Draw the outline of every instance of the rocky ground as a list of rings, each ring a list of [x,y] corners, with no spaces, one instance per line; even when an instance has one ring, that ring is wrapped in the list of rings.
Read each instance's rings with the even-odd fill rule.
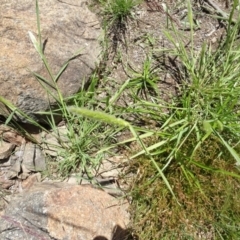
[[[129,217],[126,209],[127,201],[122,199],[123,193],[120,189],[127,186],[122,182],[118,182],[119,174],[122,174],[128,160],[125,156],[121,155],[104,160],[95,180],[100,187],[96,190],[86,181],[82,182],[73,175],[63,181],[56,172],[52,171],[52,177],[46,174],[48,157],[57,158],[57,150],[60,146],[54,135],[36,132],[32,135],[41,143],[37,145],[25,138],[14,129],[1,124],[0,129],[1,142],[0,149],[0,206],[1,216],[0,233],[1,239],[22,239],[27,235],[32,239],[117,239],[121,239],[128,234],[125,229],[129,221]],[[99,77],[103,77],[99,86],[100,91],[104,89],[98,96],[103,98],[120,88],[123,83],[129,79],[129,77],[133,78],[143,71],[144,65],[147,59],[151,59],[153,74],[156,68],[163,70],[156,72],[156,77],[161,79],[158,84],[159,91],[164,100],[170,101],[172,97],[178,94],[178,84],[175,68],[180,67],[170,57],[166,58],[164,51],[169,51],[171,44],[165,34],[165,30],[173,31],[171,24],[184,35],[189,35],[189,23],[187,17],[188,7],[181,1],[161,1],[153,0],[143,2],[133,10],[132,15],[123,23],[113,23],[106,33],[109,43],[103,42],[102,47],[104,51],[103,57],[99,70]],[[213,47],[217,46],[219,39],[224,35],[227,25],[224,19],[230,10],[231,4],[228,0],[193,1],[193,9],[195,27],[194,36],[194,45],[196,52],[205,41]],[[120,106],[127,106],[134,102],[126,91],[115,103]],[[94,3],[90,7],[97,15],[101,23],[105,18],[99,10],[99,5]],[[66,138],[66,130],[65,126],[59,126],[59,131],[62,135],[62,139]],[[134,119],[136,124],[150,124],[146,119]],[[216,19],[213,15],[221,16],[222,20]],[[89,232],[86,228],[94,223]],[[107,210],[110,205],[114,206],[111,211]],[[143,92],[142,98],[149,98]],[[76,211],[81,218],[76,219]],[[28,215],[22,210],[27,208]],[[63,220],[69,217],[69,223]],[[120,203],[116,200],[120,195]],[[171,70],[166,72],[166,66]],[[81,205],[81,209],[74,208]],[[12,228],[19,229],[13,232]],[[186,46],[190,44],[186,40]],[[126,140],[126,136],[120,137]],[[85,186],[79,186],[79,182]]]

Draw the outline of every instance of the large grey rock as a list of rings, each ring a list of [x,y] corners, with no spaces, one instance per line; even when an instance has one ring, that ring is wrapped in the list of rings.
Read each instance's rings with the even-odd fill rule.
[[[90,11],[87,6],[87,0],[67,0],[63,1],[53,0],[44,0],[39,1],[42,41],[46,47],[44,51],[55,76],[66,60],[73,56],[77,51],[81,50],[81,55],[72,60],[67,68],[58,81],[58,85],[64,96],[68,96],[77,92],[81,86],[83,79],[88,79],[99,60],[100,48],[99,39],[101,31],[99,23],[95,14]],[[1,39],[0,44],[0,96],[2,96],[27,113],[39,120],[40,116],[33,113],[48,109],[48,100],[46,92],[33,76],[31,72],[35,72],[49,79],[48,74],[43,64],[30,39],[28,32],[30,30],[37,39],[37,26],[35,4],[35,0],[1,0],[0,11],[0,35]],[[0,110],[2,115],[7,115],[7,111]],[[53,91],[52,87],[48,87],[52,93]]]
[[[63,183],[57,184],[42,184],[37,184],[28,192],[24,192],[11,202],[0,218],[0,239],[7,239],[11,240],[24,239],[29,239],[33,240],[42,239],[48,240],[52,239],[71,240],[95,240],[99,239],[116,240],[123,240],[127,239],[128,234],[125,226],[129,223],[129,216],[126,210],[127,205],[122,205],[120,201],[109,195],[103,191],[94,188],[89,185],[82,186],[64,185]]]

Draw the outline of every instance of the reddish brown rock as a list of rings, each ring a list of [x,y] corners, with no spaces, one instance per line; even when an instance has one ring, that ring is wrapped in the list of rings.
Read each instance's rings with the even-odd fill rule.
[[[28,190],[35,184],[33,183],[40,182],[41,178],[41,174],[40,173],[36,173],[31,175],[27,178],[28,179],[23,180],[21,185],[22,187],[22,189],[27,190]]]
[[[13,144],[19,146],[25,142],[25,139],[17,133],[17,131],[10,127],[4,124],[0,124],[0,134],[1,138],[5,141]]]
[[[15,146],[14,144],[5,142],[6,141],[2,141],[0,138],[0,160],[7,159],[11,154]]]
[[[8,179],[6,174],[4,170],[0,170],[0,190],[3,189],[8,189],[15,184],[15,180],[12,180]]]
[[[127,227],[129,217],[126,211],[126,205],[121,205],[119,201],[105,192],[87,185],[80,185],[76,186],[63,184],[51,184],[37,184],[28,192],[24,192],[14,200],[13,200],[1,217],[0,226],[0,239],[47,239],[82,240],[94,240],[98,239],[115,240],[123,240],[127,236],[126,225]]]

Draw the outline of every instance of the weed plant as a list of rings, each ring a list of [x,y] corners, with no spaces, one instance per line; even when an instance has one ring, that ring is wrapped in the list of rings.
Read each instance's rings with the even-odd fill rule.
[[[145,98],[143,99],[147,99],[149,94],[155,96],[157,95],[158,91],[157,87],[157,83],[159,79],[159,77],[155,71],[155,69],[151,67],[152,61],[152,56],[149,54],[146,58],[144,62],[142,67],[142,71],[140,72],[134,69],[130,65],[130,72],[132,72],[132,74],[130,74],[130,81],[127,87],[130,89],[136,89],[136,95]]]
[[[128,20],[134,16],[133,12],[134,8],[135,7],[143,1],[141,0],[99,0],[99,1],[103,8],[102,13],[104,21],[105,28],[107,33],[108,33],[108,38],[112,40],[112,50],[116,55],[119,44],[119,43],[123,43],[126,49],[127,47],[126,40],[127,24]]]
[[[41,58],[51,79],[45,79],[37,74],[33,73],[39,82],[51,83],[56,91],[49,91],[49,88],[42,84],[49,96],[49,98],[53,98],[57,103],[57,108],[56,112],[60,114],[64,120],[68,131],[67,136],[69,143],[67,144],[62,144],[63,148],[58,151],[58,158],[62,160],[59,163],[59,171],[62,176],[67,176],[72,172],[78,173],[80,178],[86,173],[88,179],[93,179],[93,174],[92,170],[98,168],[103,156],[103,153],[97,154],[97,150],[104,147],[105,144],[110,140],[111,132],[115,131],[108,128],[105,125],[98,121],[88,119],[83,116],[71,115],[68,109],[68,104],[78,108],[83,107],[93,108],[97,109],[98,105],[94,98],[98,79],[95,74],[92,77],[86,89],[83,81],[82,88],[80,92],[73,96],[66,98],[63,97],[61,92],[58,87],[57,81],[72,59],[78,56],[78,52],[71,58],[65,62],[57,75],[53,75],[50,67],[41,47],[41,36],[39,16],[38,5],[38,0],[36,2],[38,29],[39,30],[38,35],[39,37],[38,42],[30,32],[29,34],[34,46]],[[58,129],[55,124],[55,111],[50,109],[50,112],[41,114],[49,115],[48,122],[55,134],[58,134]],[[61,138],[59,138],[59,143],[62,143]]]

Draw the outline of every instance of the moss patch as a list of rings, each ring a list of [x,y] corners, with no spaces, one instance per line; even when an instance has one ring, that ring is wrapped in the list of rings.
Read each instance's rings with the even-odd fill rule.
[[[135,160],[131,169],[138,170],[133,186],[132,195],[132,220],[136,234],[141,239],[240,239],[240,179],[223,173],[223,170],[239,175],[239,171],[236,167],[235,162],[227,152],[219,156],[221,148],[221,144],[210,138],[198,149],[193,158],[195,164],[185,157],[191,146],[190,142],[186,143],[177,157],[171,164],[165,173],[176,195],[180,205],[173,198],[166,186],[160,177],[154,178],[158,173],[149,160],[143,158]],[[200,164],[207,167],[205,168],[197,166],[196,164]],[[159,165],[161,166],[161,159],[159,159]],[[221,172],[217,169],[221,169]]]

